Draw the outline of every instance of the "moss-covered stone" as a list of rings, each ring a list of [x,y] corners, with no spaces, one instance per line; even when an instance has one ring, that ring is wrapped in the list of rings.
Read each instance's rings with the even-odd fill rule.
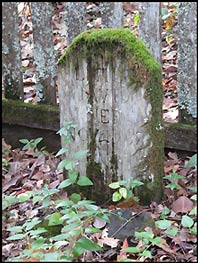
[[[38,128],[42,129],[43,128],[47,129],[58,130],[60,126],[59,123],[59,108],[55,106],[40,104],[24,103],[26,102],[12,100],[2,99],[2,118],[4,123],[20,125],[25,125],[23,126]]]
[[[109,63],[112,73],[115,74],[115,57],[120,59],[126,65],[126,69],[128,76],[126,86],[131,87],[135,93],[144,87],[144,99],[148,101],[151,105],[151,109],[149,119],[142,125],[148,135],[147,143],[143,146],[137,149],[138,152],[148,147],[148,153],[143,160],[139,160],[138,167],[140,173],[135,176],[144,183],[144,187],[138,193],[142,203],[148,203],[152,200],[159,201],[162,195],[162,183],[164,159],[164,136],[162,120],[162,101],[163,99],[161,66],[153,57],[142,41],[136,38],[130,30],[126,29],[100,29],[98,30],[90,30],[83,33],[76,37],[71,44],[60,58],[58,62],[60,69],[65,67],[68,69],[72,67],[73,71],[76,72],[83,60],[87,61],[87,77],[89,88],[89,103],[93,105],[94,84],[96,71],[101,62]],[[88,128],[90,132],[90,141],[89,148],[91,153],[92,159],[88,161],[88,171],[90,178],[98,168],[95,162],[96,135],[93,131],[93,115],[88,122]],[[113,149],[111,161],[111,167],[117,168],[117,156]],[[97,171],[97,185],[100,177],[102,177],[102,172],[99,176]],[[115,171],[112,178],[115,180],[117,175]],[[118,74],[124,74],[124,70]],[[109,192],[103,189],[103,193]]]

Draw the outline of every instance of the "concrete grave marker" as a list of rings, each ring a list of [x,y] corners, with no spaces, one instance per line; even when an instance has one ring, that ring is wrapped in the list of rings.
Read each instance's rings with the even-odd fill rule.
[[[101,203],[110,197],[109,183],[122,179],[139,180],[144,182],[144,186],[139,188],[137,194],[142,202],[146,204],[153,200],[158,201],[162,197],[163,158],[164,144],[162,121],[162,102],[161,67],[155,60],[143,43],[139,40],[128,29],[101,29],[86,31],[75,38],[64,54],[59,60],[59,71],[58,75],[59,85],[60,113],[60,126],[62,127],[64,121],[69,121],[79,126],[73,133],[74,139],[70,146],[70,154],[86,149],[90,150],[88,156],[80,161],[77,167],[80,174],[88,176],[94,182],[94,186],[90,187],[91,198]]]

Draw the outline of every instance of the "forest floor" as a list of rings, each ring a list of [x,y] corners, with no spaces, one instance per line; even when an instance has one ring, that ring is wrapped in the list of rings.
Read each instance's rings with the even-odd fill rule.
[[[171,227],[159,225],[154,231],[155,237],[161,237],[160,243],[149,243],[149,250],[151,255],[124,252],[123,249],[131,246],[131,244],[138,247],[142,247],[142,240],[138,240],[131,236],[130,239],[121,240],[106,236],[105,233],[109,231],[107,225],[100,225],[101,232],[89,236],[104,248],[102,252],[91,251],[90,253],[85,253],[73,261],[108,262],[118,262],[122,260],[146,262],[196,262],[197,256],[196,211],[196,202],[197,170],[195,156],[191,160],[189,166],[189,161],[193,154],[170,150],[166,149],[164,165],[164,175],[169,177],[164,178],[163,183],[164,199],[159,203],[153,202],[147,207],[141,207],[141,210],[149,211],[154,221],[166,220],[162,223],[167,224],[171,223]],[[56,189],[59,184],[64,180],[63,170],[57,170],[57,166],[62,158],[56,157],[54,153],[41,152],[37,155],[31,147],[26,150],[14,149],[2,139],[2,155],[3,159],[2,178],[2,185],[3,199],[7,196],[18,197],[23,196],[26,192],[35,190],[40,191],[47,182],[49,189]],[[163,7],[168,9],[169,14],[168,18],[163,20],[162,29],[162,46],[163,88],[164,90],[163,117],[165,121],[176,122],[178,118],[177,91],[177,20],[176,7],[172,4],[165,3]],[[3,209],[2,234],[2,261],[11,261],[21,253],[24,249],[28,247],[27,240],[6,240],[13,234],[8,230],[17,225],[21,225],[27,218],[32,219],[39,215],[39,204],[29,201],[21,203],[16,203]],[[28,5],[21,5],[20,16],[20,23],[22,52],[22,62],[24,73],[24,83],[25,101],[36,103],[35,82],[35,68],[32,53],[33,46],[31,17],[30,10]],[[60,56],[66,48],[64,32],[62,29],[61,23],[63,7],[60,1],[56,5],[56,12],[53,19],[54,46]],[[125,13],[125,27],[131,29],[138,37],[138,25],[134,25],[134,18],[137,12],[133,4],[125,3],[124,7]],[[97,5],[91,2],[87,5],[88,22],[88,28],[101,28],[101,19],[97,17]],[[26,257],[23,261],[28,262],[36,260],[32,257]],[[66,192],[62,192],[61,198],[67,200],[68,197]],[[124,208],[136,209],[126,202]],[[115,205],[114,209],[119,209],[119,205]],[[94,225],[94,220],[90,225]],[[64,246],[59,249],[65,249]],[[111,211],[110,207],[107,208]]]

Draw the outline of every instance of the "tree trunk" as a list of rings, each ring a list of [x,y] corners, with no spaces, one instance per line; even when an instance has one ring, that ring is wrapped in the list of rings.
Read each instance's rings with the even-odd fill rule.
[[[65,18],[64,18],[66,26],[66,36],[67,46],[70,45],[72,40],[79,34],[83,32],[87,29],[86,7],[86,2],[66,2],[65,5]]]
[[[192,122],[196,123],[197,115],[197,3],[195,2],[179,2],[178,23],[178,73],[177,77],[178,83],[178,93],[179,115],[179,122]]]
[[[3,2],[2,5],[2,45],[2,63],[3,73],[2,71],[3,79],[3,85],[5,98],[10,99],[18,100],[19,99],[23,99],[24,95],[23,88],[22,74],[21,55],[21,51],[19,38],[18,21],[18,17],[17,2]]]
[[[150,50],[155,59],[160,63],[161,63],[161,27],[160,6],[160,2],[140,2],[139,4],[140,18],[139,28],[140,32],[140,38]]]
[[[38,102],[55,105],[56,103],[56,91],[55,87],[56,67],[56,63],[55,52],[53,43],[52,20],[52,12],[53,10],[51,2],[32,2],[32,14],[33,28],[34,50],[34,58],[36,66],[36,86],[37,98]]]
[[[123,3],[121,2],[100,2],[100,9],[102,21],[102,24],[104,28],[121,28],[123,25]]]

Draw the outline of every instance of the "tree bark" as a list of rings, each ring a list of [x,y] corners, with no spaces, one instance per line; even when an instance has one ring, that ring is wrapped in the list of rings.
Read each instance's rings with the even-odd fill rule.
[[[100,6],[99,4],[101,15],[103,28],[121,28],[123,25],[123,3],[121,2],[100,2]]]
[[[160,6],[160,2],[140,2],[139,4],[140,20],[139,24],[140,38],[150,50],[155,59],[161,64],[161,25]]]
[[[23,88],[22,72],[21,57],[21,52],[19,36],[18,24],[17,3],[15,2],[3,2],[2,5],[2,64],[3,72],[2,71],[3,78],[3,85],[5,98],[10,99],[18,100],[19,99],[23,100],[24,95]]]
[[[195,2],[179,2],[178,23],[178,73],[177,77],[178,83],[178,93],[179,115],[179,122],[192,122],[196,123],[197,117],[197,3]]]
[[[53,43],[52,20],[52,14],[53,10],[51,2],[32,2],[32,14],[33,28],[34,50],[34,58],[36,66],[36,84],[37,100],[42,103],[56,105],[56,91],[55,87],[56,69],[56,60],[54,47]]]
[[[64,18],[66,26],[66,38],[67,46],[70,45],[73,39],[74,38],[79,34],[83,32],[87,29],[86,7],[86,2],[66,2],[65,5],[65,18]]]

